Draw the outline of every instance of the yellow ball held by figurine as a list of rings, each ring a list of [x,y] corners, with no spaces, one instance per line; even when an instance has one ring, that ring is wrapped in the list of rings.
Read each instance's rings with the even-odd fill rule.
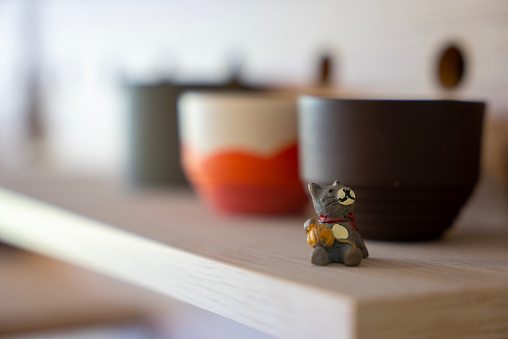
[[[319,245],[326,247],[330,247],[334,242],[334,236],[333,232],[327,225],[318,223],[312,219],[305,223],[304,227],[306,231],[307,235],[307,241],[313,248]]]

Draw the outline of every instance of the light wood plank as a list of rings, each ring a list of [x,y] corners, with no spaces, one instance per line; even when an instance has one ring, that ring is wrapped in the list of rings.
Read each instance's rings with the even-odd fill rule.
[[[9,334],[74,326],[109,323],[116,323],[133,321],[142,322],[166,308],[156,297],[154,293],[116,281],[104,276],[34,254],[0,244],[0,336]]]
[[[6,190],[0,192],[0,207],[9,213],[0,213],[0,236],[12,243],[134,283],[204,308],[277,337],[288,338],[308,338],[319,332],[323,338],[344,338],[367,337],[378,332],[380,338],[398,333],[405,335],[423,330],[439,338],[444,333],[470,338],[480,338],[491,330],[498,337],[508,336],[508,329],[502,325],[508,323],[508,226],[504,195],[487,187],[480,192],[453,232],[444,241],[414,244],[395,244],[367,241],[372,256],[355,269],[339,265],[316,267],[309,264],[310,247],[306,244],[302,223],[312,212],[298,217],[280,218],[263,218],[217,215],[211,212],[188,191],[180,190],[133,192],[103,182],[67,180],[11,179],[3,185],[79,213],[69,212]],[[451,319],[458,317],[462,320],[453,324],[435,320],[444,314]],[[476,327],[479,312],[491,320]],[[465,305],[479,305],[466,311]]]

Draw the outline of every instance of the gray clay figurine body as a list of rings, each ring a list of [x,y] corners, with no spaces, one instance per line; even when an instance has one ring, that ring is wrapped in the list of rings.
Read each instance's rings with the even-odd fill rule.
[[[356,266],[360,264],[362,259],[368,257],[368,252],[364,242],[355,224],[353,211],[356,197],[353,191],[348,187],[336,180],[333,185],[328,186],[324,186],[314,183],[309,184],[309,189],[315,210],[319,217],[317,221],[311,218],[305,222],[304,227],[307,234],[307,241],[314,249],[311,255],[311,262],[316,265],[324,266],[330,263],[340,263],[350,266]]]

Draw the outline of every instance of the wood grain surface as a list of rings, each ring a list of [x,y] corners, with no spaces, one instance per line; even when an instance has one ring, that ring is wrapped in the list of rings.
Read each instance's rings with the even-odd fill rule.
[[[314,214],[310,209],[302,216],[271,218],[218,215],[209,210],[190,192],[182,189],[133,191],[107,181],[64,178],[18,176],[2,176],[1,183],[6,189],[0,191],[0,238],[11,243],[119,278],[207,309],[274,336],[284,338],[306,338],[318,334],[323,338],[455,338],[502,338],[508,336],[508,206],[505,193],[486,179],[452,230],[442,241],[413,244],[366,241],[372,256],[354,268],[334,264],[324,267],[312,266],[309,261],[311,249],[306,243],[303,222]]]
[[[0,244],[0,336],[11,334],[79,326],[124,323],[132,322],[143,323],[166,308],[154,293],[109,278],[83,269],[28,252],[17,249]]]

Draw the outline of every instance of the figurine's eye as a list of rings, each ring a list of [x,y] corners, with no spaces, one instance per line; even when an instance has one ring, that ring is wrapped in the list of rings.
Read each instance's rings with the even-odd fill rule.
[[[327,192],[332,193],[334,191],[331,189]]]
[[[355,193],[350,189],[343,188],[338,191],[337,196],[338,199],[340,204],[345,205],[349,205],[354,203],[355,199]]]

